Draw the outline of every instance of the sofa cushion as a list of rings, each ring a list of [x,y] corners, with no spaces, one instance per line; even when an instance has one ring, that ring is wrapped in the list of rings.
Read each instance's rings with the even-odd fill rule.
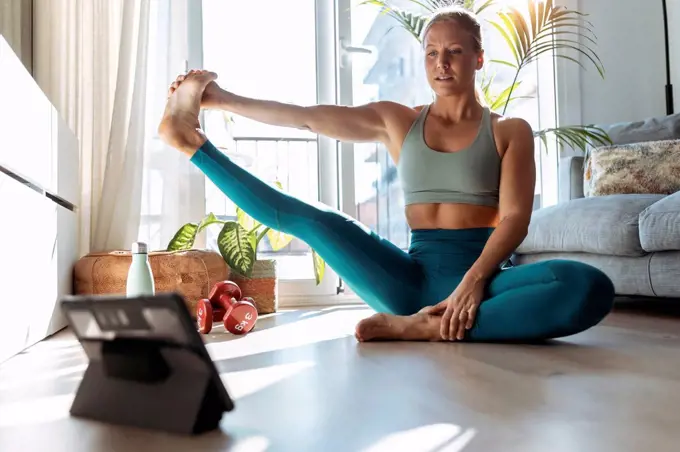
[[[680,192],[677,192],[672,195],[666,197],[656,202],[648,207],[641,213],[639,223],[640,242],[643,249],[649,252],[662,251],[680,250]]]
[[[584,193],[588,196],[596,196],[618,194],[672,194],[680,189],[680,139],[674,140],[652,141],[623,145],[601,146],[592,150],[584,165]]]
[[[680,274],[680,252],[676,251],[670,251],[666,252],[652,253],[648,270],[653,291],[655,296],[665,297],[680,298],[680,284],[678,278]]]
[[[609,136],[613,144],[617,145],[650,141],[680,139],[680,112],[672,115],[653,117],[642,120],[626,122],[622,122],[605,125],[599,125]]]
[[[614,195],[575,199],[567,202],[540,209],[534,212],[529,227],[528,235],[515,252],[522,254],[528,254],[550,252],[579,252],[623,256],[640,256],[646,253],[640,244],[638,222],[640,213],[649,206],[663,198],[663,195],[644,195]]]

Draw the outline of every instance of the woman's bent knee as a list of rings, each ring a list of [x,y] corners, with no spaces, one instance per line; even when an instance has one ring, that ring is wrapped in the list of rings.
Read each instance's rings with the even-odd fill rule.
[[[564,320],[569,328],[576,331],[589,328],[597,324],[608,315],[613,306],[615,291],[612,281],[604,272],[590,265],[575,261],[561,260],[557,260],[546,263],[559,282],[561,294],[559,302],[564,314]]]

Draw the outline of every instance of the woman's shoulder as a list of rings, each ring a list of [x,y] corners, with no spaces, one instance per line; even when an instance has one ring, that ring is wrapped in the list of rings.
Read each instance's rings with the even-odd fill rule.
[[[382,109],[397,113],[406,114],[410,113],[414,113],[419,114],[423,109],[427,107],[427,104],[414,106],[410,106],[405,104],[393,101],[386,100],[376,101],[375,105],[379,105]]]
[[[514,129],[521,128],[526,130],[527,128],[531,129],[529,122],[522,118],[517,116],[507,116],[496,112],[491,109],[490,114],[492,122],[495,126],[510,131]]]
[[[523,118],[516,116],[507,116],[491,111],[491,121],[493,134],[501,154],[505,153],[511,143],[533,144],[533,130],[528,121]]]

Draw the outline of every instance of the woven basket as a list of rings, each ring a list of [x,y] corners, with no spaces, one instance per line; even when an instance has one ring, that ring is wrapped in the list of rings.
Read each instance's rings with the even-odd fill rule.
[[[189,250],[170,252],[161,251],[149,253],[149,261],[153,272],[156,293],[167,292],[178,292],[183,296],[192,317],[196,317],[196,304],[202,298],[207,298],[210,290],[216,282],[229,279],[231,272],[219,253],[206,250]],[[126,294],[127,275],[131,261],[131,251],[110,251],[112,252],[91,253],[81,258],[74,266],[74,293],[83,295]]]
[[[242,295],[252,297],[255,302],[257,308],[258,314],[267,314],[276,312],[278,308],[278,291],[277,264],[276,260],[256,260],[253,269],[251,276],[248,278],[235,272],[231,276],[231,280],[239,285],[242,291]]]

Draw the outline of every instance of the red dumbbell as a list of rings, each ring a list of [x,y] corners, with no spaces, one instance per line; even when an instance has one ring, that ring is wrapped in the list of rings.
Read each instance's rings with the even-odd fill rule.
[[[255,325],[258,316],[256,307],[253,299],[249,297],[242,298],[242,293],[237,284],[231,281],[221,281],[214,285],[209,295],[209,300],[212,306],[219,307],[225,310],[223,318],[223,323],[226,329],[233,334],[245,334],[251,331]]]
[[[224,309],[212,305],[209,299],[205,298],[198,301],[196,313],[198,328],[201,333],[208,334],[211,330],[214,322],[222,322],[226,313]]]

